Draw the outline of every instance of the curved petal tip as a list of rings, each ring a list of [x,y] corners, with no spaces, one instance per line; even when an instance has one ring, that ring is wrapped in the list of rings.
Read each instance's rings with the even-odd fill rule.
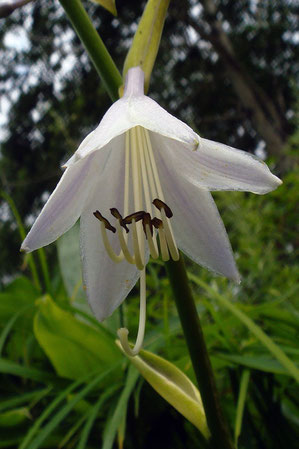
[[[31,252],[30,248],[25,244],[26,239],[25,239],[22,244],[20,248],[20,252],[24,252],[27,253]]]

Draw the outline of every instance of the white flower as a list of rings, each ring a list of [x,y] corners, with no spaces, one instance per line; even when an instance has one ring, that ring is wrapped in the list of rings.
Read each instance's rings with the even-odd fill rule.
[[[225,229],[209,190],[238,190],[264,194],[274,189],[281,184],[280,180],[270,172],[266,164],[250,154],[200,137],[188,126],[168,113],[143,93],[144,75],[140,68],[136,67],[129,70],[125,85],[124,96],[110,107],[97,128],[86,137],[66,165],[66,169],[60,181],[44,207],[22,245],[22,249],[29,252],[51,243],[73,226],[80,216],[80,238],[84,281],[90,306],[99,320],[105,320],[126,297],[137,281],[141,272],[141,300],[142,304],[141,321],[145,321],[145,268],[149,255],[155,258],[161,256],[163,260],[179,258],[178,248],[197,263],[238,282],[239,276]],[[139,346],[143,335],[141,328]]]

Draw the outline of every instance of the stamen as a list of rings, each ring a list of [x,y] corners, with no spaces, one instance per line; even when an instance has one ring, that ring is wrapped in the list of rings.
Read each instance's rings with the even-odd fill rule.
[[[167,217],[166,218],[166,213],[165,208],[161,209],[161,213],[163,225],[168,246],[171,256],[174,261],[178,261],[180,256],[171,230],[169,221]]]
[[[171,218],[173,215],[173,214],[169,206],[164,202],[158,198],[155,198],[152,203],[154,204],[157,209],[161,212],[162,208],[164,210],[167,218]]]
[[[151,215],[153,214],[151,199],[152,198],[157,196],[155,186],[154,179],[149,158],[147,145],[145,133],[146,131],[143,127],[138,127],[138,138],[140,149],[140,158],[142,177],[146,207],[147,212]],[[152,246],[153,254],[159,254],[157,242],[156,233],[153,235],[151,223],[149,221],[152,237],[151,241],[154,246]],[[143,226],[145,234],[146,234],[145,224],[143,220]]]
[[[110,211],[113,216],[118,220],[121,226],[125,229],[128,234],[129,230],[124,221],[121,214],[119,212],[116,208],[110,208]]]
[[[151,217],[149,213],[145,213],[142,220],[143,229],[145,234],[146,234],[146,225],[148,225],[150,230],[151,235],[153,235],[153,226],[151,221]]]
[[[130,137],[129,132],[126,133],[125,146],[125,176],[124,197],[124,210],[123,212],[125,216],[128,214],[129,196],[129,190],[130,170]]]
[[[128,334],[129,332],[127,328],[120,328],[117,332],[121,344],[124,351],[128,356],[133,357],[137,355],[142,347],[144,338],[146,317],[146,276],[145,269],[142,269],[140,276],[140,305],[139,324],[137,337],[136,342],[132,350],[130,346],[128,340]]]
[[[131,255],[124,237],[123,230],[121,229],[121,225],[120,221],[117,220],[116,224],[117,232],[120,244],[123,254],[125,258],[129,263],[134,265],[135,263],[135,258]]]
[[[159,254],[156,241],[154,240],[153,239],[150,227],[147,223],[145,226],[145,230],[148,244],[150,252],[150,254],[153,259],[157,259],[159,256]]]
[[[158,230],[159,235],[160,245],[162,260],[165,261],[169,261],[170,258],[169,255],[168,247],[165,235],[165,233],[162,227],[159,227]]]
[[[152,147],[149,135],[149,133],[145,128],[145,134],[148,151],[152,169],[155,182],[157,191],[157,196],[163,200],[164,200],[164,197],[159,178],[157,167],[155,161]]]
[[[152,209],[150,195],[149,184],[148,180],[146,167],[145,156],[144,140],[142,134],[144,134],[143,128],[139,127],[137,127],[137,133],[139,150],[140,158],[140,162],[142,178],[143,188],[146,206],[147,212],[151,214],[152,213]]]
[[[101,213],[97,210],[92,214],[99,220],[99,221],[104,223],[106,229],[111,230],[114,234],[116,231],[116,230],[105,217],[103,217]]]
[[[163,261],[168,261],[169,259],[169,253],[167,243],[165,236],[165,234],[163,228],[163,224],[162,220],[161,220],[156,217],[153,220],[152,218],[152,223],[155,228],[158,229],[160,244],[160,246],[162,258]]]
[[[138,151],[137,142],[137,129],[135,126],[131,131],[132,140],[131,143],[132,173],[133,186],[134,200],[135,210],[139,211],[143,209],[142,206],[142,184],[141,179],[140,160],[140,156]],[[136,261],[140,258],[143,267],[144,253],[144,238],[141,226],[141,223],[136,224],[133,224],[133,232],[136,227],[136,237],[138,233],[138,238],[134,240],[134,231],[133,234],[133,243],[135,240],[135,245],[138,249],[136,253],[134,248],[134,253]]]
[[[103,222],[102,220],[101,223],[101,232],[104,245],[107,252],[109,256],[114,262],[118,263],[124,260],[124,256],[122,252],[118,255],[115,253],[110,243],[108,238],[104,220]]]
[[[151,219],[150,213],[146,213],[143,218],[142,225],[143,223],[143,228],[146,235],[147,240],[150,252],[150,254],[153,259],[157,259],[159,257],[159,253],[157,245],[156,238],[154,240],[152,236],[156,237],[153,233],[153,225]]]
[[[145,212],[143,211],[140,211],[133,213],[124,218],[123,220],[125,224],[131,224],[134,218],[135,222],[137,222],[143,219]]]
[[[165,234],[169,249],[172,259],[175,261],[179,260],[179,254],[173,235],[169,220],[173,215],[172,211],[171,210],[167,204],[160,200],[161,199],[156,198],[153,202],[156,208],[157,207],[161,214],[163,225],[165,232]]]
[[[149,182],[151,193],[151,197],[154,198],[158,196],[158,195],[155,184],[153,173],[153,171],[151,167],[151,163],[149,155],[149,151],[148,144],[146,136],[147,130],[143,129],[142,138],[143,136],[143,144],[146,167],[149,181]]]
[[[162,220],[158,219],[160,218],[154,217],[151,221],[152,225],[157,229],[159,229],[159,227],[163,225]]]
[[[133,245],[135,260],[136,267],[140,270],[143,270],[144,268],[144,264],[142,259],[139,241],[137,230],[137,228],[135,220],[133,219],[132,223],[133,241]]]

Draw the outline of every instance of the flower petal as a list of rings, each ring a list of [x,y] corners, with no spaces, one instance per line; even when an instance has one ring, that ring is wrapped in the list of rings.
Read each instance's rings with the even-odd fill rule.
[[[93,179],[92,174],[97,166],[102,161],[98,154],[96,154],[66,169],[55,189],[48,200],[21,246],[21,250],[28,252],[49,244],[56,240],[62,234],[72,227],[79,217],[84,206],[84,204],[93,184]]]
[[[122,142],[115,141],[115,146],[111,151],[103,174],[98,178],[95,189],[90,196],[89,200],[82,213],[80,223],[80,238],[81,254],[83,266],[83,277],[89,303],[96,317],[100,320],[102,320],[109,316],[121,303],[125,298],[138,280],[140,272],[135,265],[131,265],[125,260],[119,263],[113,262],[109,257],[106,251],[102,240],[99,221],[94,217],[93,212],[97,210],[113,224],[114,219],[110,212],[110,208],[116,207],[123,214],[124,158],[124,152],[122,147],[124,144],[124,136],[117,138],[122,140]],[[117,236],[108,230],[109,241],[114,249],[118,254],[120,249]]]
[[[89,304],[96,317],[101,321],[110,316],[113,312],[124,300],[136,283],[139,277],[140,273],[136,266],[130,264],[125,260],[119,263],[113,262],[108,255],[104,247],[101,235],[99,222],[95,218],[92,213],[93,207],[81,216],[80,225],[80,237],[81,255],[83,266],[83,278]],[[115,234],[110,233],[109,238],[113,247],[116,239]],[[94,201],[94,206],[101,204]]]
[[[85,157],[95,151],[100,149],[116,137],[124,133],[128,130],[136,126],[140,126],[164,136],[184,143],[188,149],[194,150],[198,147],[200,139],[198,135],[187,125],[183,122],[170,114],[153,100],[146,96],[141,94],[139,87],[135,89],[131,86],[126,95],[112,105],[106,113],[97,128],[88,135],[82,142],[74,155],[65,165],[68,166]],[[128,71],[128,76],[135,76],[137,72],[133,71],[139,68],[133,68],[132,72]]]
[[[162,151],[158,151],[155,147],[155,156],[158,163],[160,177],[166,201],[173,213],[171,220],[177,245],[187,256],[197,263],[217,273],[239,282],[240,278],[234,259],[230,243],[222,221],[216,206],[210,192],[199,188],[184,177],[178,175],[172,171],[162,155]]]
[[[215,142],[201,138],[199,148],[193,152],[187,151],[185,146],[180,143],[160,138],[159,143],[161,149],[165,154],[165,158],[169,158],[169,162],[173,167],[177,167],[179,171],[184,177],[197,186],[212,190],[231,190],[248,191],[259,194],[264,194],[275,189],[281,184],[281,180],[272,174],[266,164],[262,161],[249,153]]]

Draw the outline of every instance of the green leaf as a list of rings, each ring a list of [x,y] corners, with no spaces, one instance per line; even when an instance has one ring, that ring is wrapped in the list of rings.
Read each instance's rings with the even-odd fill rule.
[[[5,293],[15,295],[15,296],[24,298],[29,297],[38,297],[40,294],[39,290],[37,289],[29,279],[24,276],[20,276],[8,285],[7,285],[5,289]]]
[[[141,374],[156,391],[179,412],[194,425],[198,428],[205,438],[208,439],[210,435],[200,394],[198,390],[186,375],[174,365],[161,357],[154,354],[148,351],[141,350],[138,356],[132,357],[128,357],[134,366],[138,369]]]
[[[1,342],[2,347],[8,334],[15,323],[16,319],[18,319],[18,327],[15,326],[16,331],[20,333],[25,331],[32,332],[32,321],[34,314],[34,301],[41,295],[35,286],[25,277],[19,277],[6,287],[3,293],[0,293],[0,328],[4,326]],[[16,315],[19,311],[21,315]],[[33,308],[29,308],[31,304]],[[28,306],[28,310],[24,310],[27,308]],[[20,312],[22,310],[25,312]]]
[[[19,449],[36,449],[40,448],[43,442],[53,431],[68,414],[72,411],[76,404],[84,398],[94,389],[107,377],[112,373],[112,368],[98,375],[95,374],[91,375],[90,381],[74,396],[72,400],[60,408],[41,430],[40,427],[45,418],[45,413],[43,413],[39,419],[37,419],[33,426],[29,431],[22,443]],[[55,398],[48,408],[49,409],[52,405],[51,411],[58,405],[58,398]],[[75,388],[81,381],[77,381],[69,388],[71,389]],[[40,429],[40,430],[36,437],[32,440],[33,435]],[[66,396],[64,391],[59,400]],[[42,421],[40,418],[44,415]],[[51,412],[48,410],[47,415]]]
[[[46,383],[56,380],[56,377],[52,375],[45,371],[38,370],[38,369],[26,367],[10,361],[0,357],[0,373],[16,375],[21,377]]]
[[[36,401],[36,397],[38,399],[45,396],[50,390],[51,392],[51,387],[46,387],[48,388],[36,390],[31,392],[22,394],[18,394],[18,396],[10,397],[9,399],[3,400],[1,401],[0,406],[0,411],[14,407],[24,403],[28,404],[27,403],[31,400],[32,400]],[[4,399],[3,396],[2,399]]]
[[[127,407],[129,399],[137,381],[139,374],[137,370],[132,366],[130,366],[126,380],[125,386],[120,396],[113,414],[111,418],[107,422],[107,424],[104,432],[102,449],[111,449],[119,428],[123,425],[123,421],[125,418],[127,411]]]
[[[72,315],[58,307],[47,295],[39,303],[39,312],[36,314],[34,322],[34,332],[37,339],[54,366],[59,375],[71,379],[79,379],[91,370],[105,371],[111,365],[120,360],[120,354],[116,347],[113,339],[103,327],[94,328],[80,321]]]
[[[242,422],[245,403],[247,395],[248,387],[250,376],[250,371],[248,370],[244,370],[242,374],[240,386],[239,396],[238,399],[236,417],[235,426],[235,430],[234,434],[235,438],[235,444],[237,448],[237,445],[238,439],[241,433]]]
[[[9,334],[19,317],[23,314],[28,311],[29,308],[33,308],[35,304],[30,304],[17,311],[10,319],[5,326],[0,336],[0,357],[2,354],[2,352],[7,338]]]
[[[62,407],[61,403],[67,398],[70,393],[80,386],[81,386],[82,382],[92,378],[91,377],[86,377],[82,380],[78,380],[72,383],[61,392],[57,396],[56,394],[54,398],[47,406],[37,418],[29,429],[27,433],[24,437],[21,444],[18,449],[25,449],[34,436],[40,429],[42,425],[59,405],[61,410]]]
[[[133,42],[125,60],[123,71],[123,77],[125,78],[128,70],[133,67],[140,66],[145,74],[145,92],[147,92],[149,87],[151,73],[155,62],[158,51],[164,24],[170,0],[148,0],[134,37]]]
[[[299,382],[299,370],[295,364],[292,361],[271,338],[243,312],[239,308],[200,279],[196,276],[192,274],[188,273],[189,278],[193,281],[198,285],[202,287],[217,300],[221,305],[227,309],[243,323],[256,337],[272,354],[289,373]]]
[[[107,389],[103,392],[98,400],[92,408],[90,412],[89,416],[81,433],[79,442],[77,448],[78,449],[85,449],[87,444],[88,438],[92,427],[97,417],[97,415],[101,407],[107,399],[111,397],[119,387],[118,385],[113,385],[113,386]]]
[[[270,359],[266,354],[262,356],[253,356],[239,355],[219,353],[215,353],[214,356],[234,363],[240,365],[266,372],[278,374],[282,374],[291,376],[291,373],[284,367],[275,359]]]
[[[22,423],[29,418],[30,418],[30,414],[28,408],[24,407],[16,409],[0,413],[0,427],[13,427],[18,425]]]
[[[115,4],[115,0],[92,0],[92,2],[100,5],[110,12],[112,14],[115,16],[117,16],[117,12]]]

